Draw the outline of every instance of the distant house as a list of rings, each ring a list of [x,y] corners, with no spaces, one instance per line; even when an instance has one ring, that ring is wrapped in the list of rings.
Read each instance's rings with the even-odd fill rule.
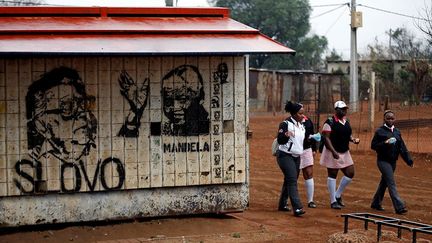
[[[327,64],[327,72],[332,73],[338,70],[340,70],[345,74],[350,74],[350,60],[341,60],[337,61],[328,61]],[[374,62],[377,62],[377,60],[359,60],[358,63],[358,73],[360,74],[360,78],[365,75],[369,75],[372,70],[372,66]],[[379,60],[378,62],[386,63],[390,63],[393,64],[393,74],[395,79],[396,79],[398,71],[404,68],[408,65],[409,61],[410,60],[403,59],[399,59],[397,60]]]

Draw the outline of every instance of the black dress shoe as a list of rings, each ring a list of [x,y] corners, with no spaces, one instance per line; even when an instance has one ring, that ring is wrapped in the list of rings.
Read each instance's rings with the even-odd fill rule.
[[[408,212],[409,211],[405,208],[401,208],[403,209],[396,210],[396,214],[404,214]]]
[[[376,210],[379,211],[384,211],[384,208],[380,205],[376,206],[372,205],[371,208]]]
[[[278,208],[278,211],[283,211],[287,212],[291,211],[291,208],[287,206],[286,206],[282,208]]]
[[[331,203],[331,208],[334,209],[340,210],[343,208],[337,203],[339,202],[335,202]]]
[[[312,201],[308,203],[308,207],[311,208],[315,208],[318,206]]]
[[[339,197],[337,197],[335,198],[337,202],[341,207],[345,207],[345,204],[343,202],[341,197],[337,198]]]
[[[305,212],[303,209],[295,209],[294,212],[294,216],[298,217],[306,213]]]

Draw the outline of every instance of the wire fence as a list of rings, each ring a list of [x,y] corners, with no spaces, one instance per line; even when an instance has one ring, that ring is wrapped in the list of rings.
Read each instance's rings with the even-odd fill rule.
[[[405,105],[402,103],[388,103],[387,109],[392,110],[396,116],[396,121],[395,125],[401,132],[404,140],[408,148],[411,152],[422,153],[432,153],[432,103],[425,103],[418,105]],[[360,138],[361,142],[357,145],[350,144],[350,150],[355,151],[370,151],[370,143],[373,137],[375,130],[383,124],[383,118],[384,108],[381,104],[377,104],[374,108],[374,120],[372,124],[370,120],[371,113],[369,109],[369,101],[360,101],[357,106],[359,111],[353,112],[349,110],[348,116],[353,132],[353,136]],[[305,103],[305,109],[317,126],[320,131],[323,124],[327,118],[333,115],[332,113],[328,113],[320,114],[318,120],[318,112],[311,106]],[[348,104],[349,106],[353,104]]]

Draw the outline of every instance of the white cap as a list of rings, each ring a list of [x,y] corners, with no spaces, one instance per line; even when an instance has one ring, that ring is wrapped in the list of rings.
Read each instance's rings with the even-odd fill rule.
[[[334,106],[335,110],[337,108],[343,109],[344,108],[348,108],[348,107],[344,101],[338,101],[336,102],[335,102]]]

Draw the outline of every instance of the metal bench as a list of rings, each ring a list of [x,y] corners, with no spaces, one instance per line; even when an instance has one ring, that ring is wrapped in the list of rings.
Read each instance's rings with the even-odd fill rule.
[[[397,237],[400,239],[402,236],[402,230],[404,229],[412,232],[412,242],[415,243],[417,239],[417,234],[418,232],[432,235],[432,225],[425,224],[406,220],[389,217],[381,215],[374,214],[368,213],[352,213],[350,214],[343,214],[340,216],[344,217],[344,233],[348,233],[348,219],[350,218],[364,221],[364,226],[365,230],[368,230],[368,224],[369,222],[373,223],[377,225],[377,241],[380,241],[381,235],[382,235],[381,230],[383,225],[395,228],[397,228]]]

